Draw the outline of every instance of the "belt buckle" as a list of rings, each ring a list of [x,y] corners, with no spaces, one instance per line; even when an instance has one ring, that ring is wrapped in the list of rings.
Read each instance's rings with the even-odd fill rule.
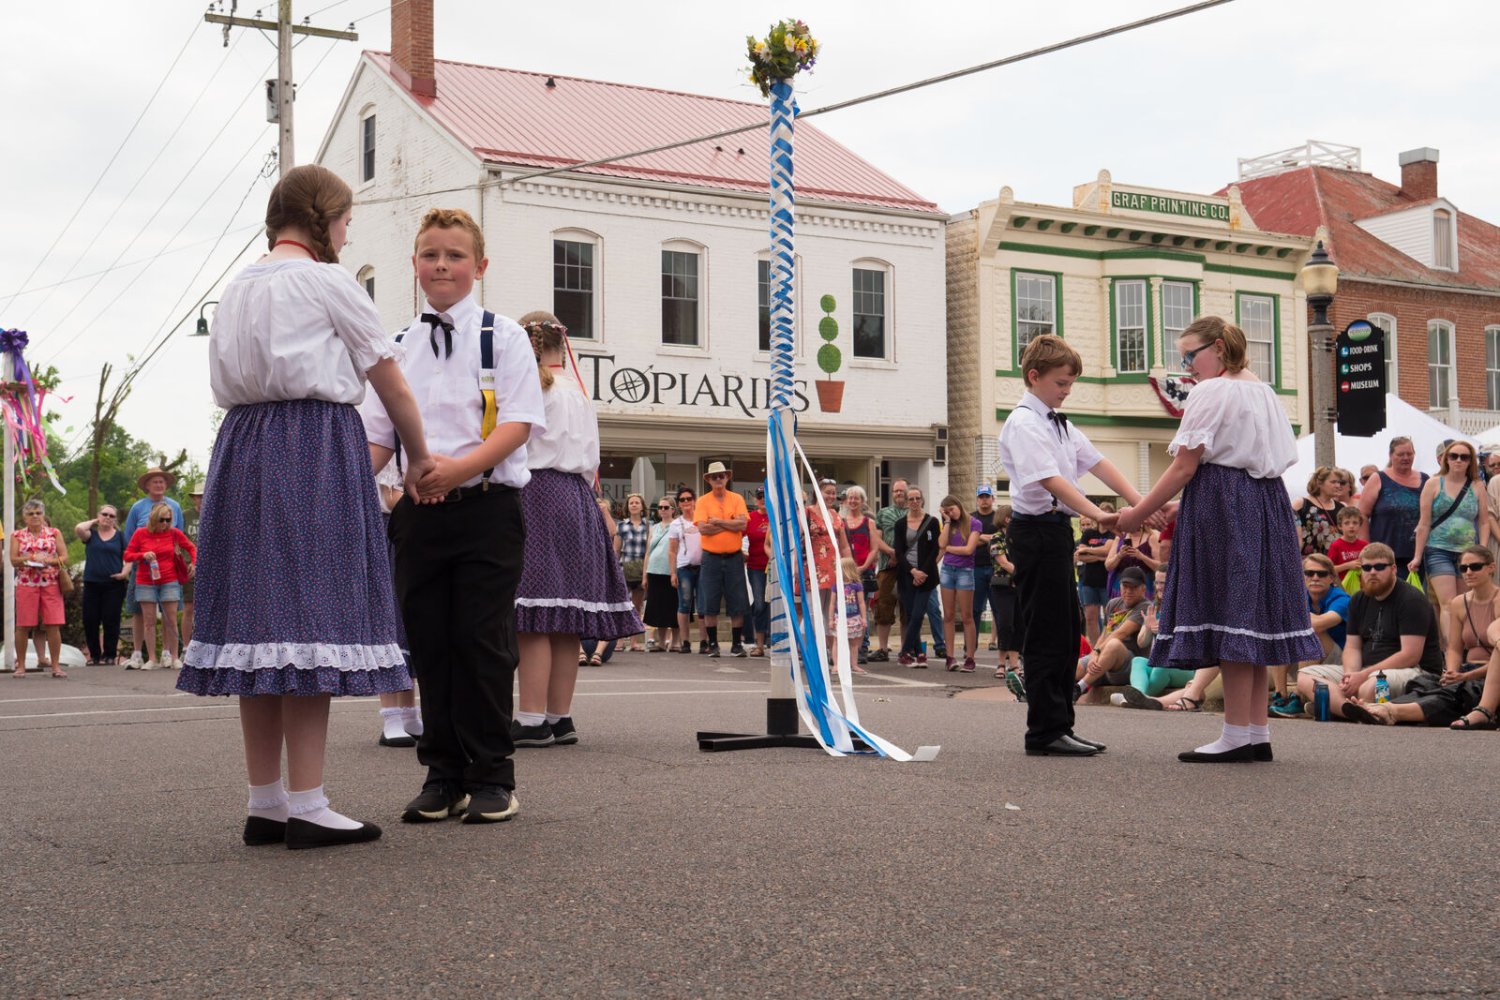
[[[462,487],[455,487],[443,496],[443,502],[458,502],[463,498]]]

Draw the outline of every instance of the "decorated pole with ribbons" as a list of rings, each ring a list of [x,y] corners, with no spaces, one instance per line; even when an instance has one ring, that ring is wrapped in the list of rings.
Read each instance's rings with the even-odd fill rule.
[[[770,100],[769,236],[771,257],[770,324],[771,385],[767,435],[765,503],[773,554],[766,590],[770,613],[770,688],[766,734],[698,733],[700,749],[721,750],[779,746],[820,747],[830,754],[873,753],[905,761],[913,756],[862,727],[854,700],[846,624],[840,612],[835,621],[835,657],[842,703],[834,697],[825,649],[826,628],[810,533],[804,530],[801,483],[807,482],[829,538],[837,537],[834,515],[823,502],[811,465],[797,442],[795,416],[791,409],[794,379],[795,197],[794,170],[795,74],[814,65],[820,47],[803,21],[782,21],[773,26],[765,39],[747,38],[752,80]],[[842,608],[844,573],[834,560],[835,608]],[[938,748],[922,747],[918,758],[931,760]],[[812,736],[800,735],[799,719]]]

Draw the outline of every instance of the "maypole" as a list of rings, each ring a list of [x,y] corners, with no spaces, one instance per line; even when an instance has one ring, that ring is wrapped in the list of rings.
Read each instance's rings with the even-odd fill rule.
[[[823,609],[818,599],[811,538],[803,529],[802,482],[808,483],[830,536],[836,535],[831,513],[823,503],[811,467],[796,440],[795,416],[791,408],[794,380],[795,197],[794,168],[795,74],[813,67],[820,48],[804,22],[784,20],[772,26],[765,40],[747,38],[752,80],[770,100],[770,142],[769,227],[771,260],[770,325],[771,383],[767,438],[765,498],[773,556],[767,586],[770,619],[771,688],[767,706],[767,733],[760,736],[699,732],[700,749],[720,750],[778,746],[819,746],[830,754],[873,753],[909,761],[912,756],[861,727],[853,697],[852,673],[842,615],[837,623],[836,660],[844,707],[833,696],[825,650]],[[842,594],[843,575],[835,562],[835,593]],[[918,757],[931,760],[938,748],[922,747]],[[813,735],[799,734],[798,717]]]

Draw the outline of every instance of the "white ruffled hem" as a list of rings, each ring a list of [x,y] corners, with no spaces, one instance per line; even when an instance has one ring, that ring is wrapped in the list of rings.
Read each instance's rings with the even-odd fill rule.
[[[1168,453],[1175,456],[1179,448],[1186,448],[1190,450],[1200,446],[1209,447],[1214,443],[1214,431],[1206,429],[1199,430],[1180,430],[1170,443],[1167,449]]]
[[[579,609],[591,612],[610,612],[633,611],[635,606],[629,600],[614,603],[596,602],[565,598],[516,598],[515,605],[536,608],[555,608],[562,607]]]
[[[209,644],[194,639],[182,659],[184,665],[201,669],[233,669],[248,672],[289,667],[301,670],[332,668],[347,672],[384,670],[403,665],[405,661],[397,644],[369,645],[314,643]]]

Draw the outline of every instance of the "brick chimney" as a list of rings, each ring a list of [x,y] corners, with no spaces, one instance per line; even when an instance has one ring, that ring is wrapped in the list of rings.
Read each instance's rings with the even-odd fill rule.
[[[416,96],[435,97],[436,85],[434,68],[433,13],[433,0],[406,0],[394,4],[391,9],[391,51],[394,73],[398,81]]]
[[[1401,193],[1414,200],[1425,200],[1438,197],[1437,166],[1440,152],[1436,149],[1424,147],[1399,153],[1399,160],[1402,172]]]

